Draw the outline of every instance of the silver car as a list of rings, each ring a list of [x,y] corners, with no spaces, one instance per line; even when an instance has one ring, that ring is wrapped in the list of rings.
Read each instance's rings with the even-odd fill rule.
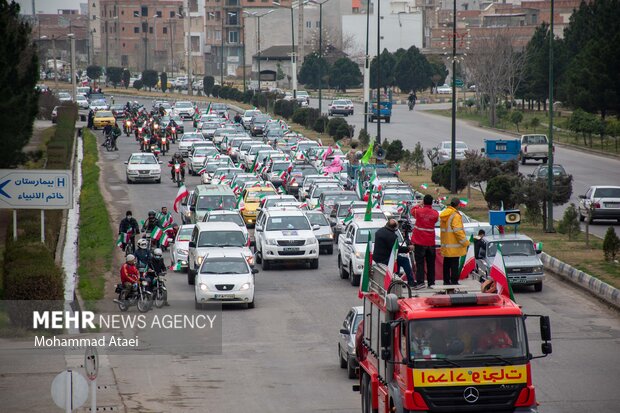
[[[171,260],[172,266],[175,271],[179,270],[183,272],[187,272],[188,262],[188,254],[189,244],[194,226],[193,224],[191,225],[181,225],[175,238],[174,243],[170,249]]]
[[[319,242],[319,252],[324,251],[329,255],[333,255],[334,241],[334,234],[330,223],[324,214],[318,210],[313,211],[307,211],[306,214],[311,226],[319,225],[318,229],[314,230],[314,234]]]
[[[580,200],[578,209],[580,220],[584,222],[586,218],[590,223],[595,219],[615,219],[620,223],[620,186],[591,186],[585,195],[579,195]]]
[[[451,141],[444,141],[436,148],[438,154],[437,159],[434,160],[435,165],[442,164],[451,160],[451,149],[452,148]],[[461,141],[456,141],[456,146],[455,157],[457,160],[461,160],[465,159],[465,152],[469,150],[467,145]]]
[[[356,355],[356,333],[360,323],[363,319],[363,306],[355,306],[350,309],[346,317],[340,330],[338,346],[338,358],[340,362],[340,368],[347,368],[348,377],[351,379],[357,378],[357,374],[356,370],[358,366]]]
[[[184,133],[179,142],[179,152],[185,157],[187,157],[192,146],[196,142],[200,142],[205,141],[204,137],[199,133]]]

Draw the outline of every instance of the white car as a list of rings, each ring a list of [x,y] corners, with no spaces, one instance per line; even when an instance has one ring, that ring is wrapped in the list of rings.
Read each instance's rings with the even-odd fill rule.
[[[217,169],[222,168],[230,167],[234,167],[234,163],[230,159],[230,158],[224,155],[220,155],[219,159],[215,157],[207,158],[204,166],[206,170],[201,176],[201,182],[204,184],[208,184],[212,183],[214,184],[218,184],[218,182],[213,182],[212,180],[215,173]]]
[[[242,231],[246,237],[246,239],[249,239],[249,233],[245,224],[245,222],[239,212],[234,210],[213,210],[206,213],[203,218],[203,222],[218,222],[231,223],[237,225]]]
[[[267,210],[262,214],[255,227],[256,249],[256,261],[262,264],[264,270],[270,269],[273,263],[280,262],[300,261],[309,262],[311,269],[318,269],[319,263],[319,244],[314,232],[319,226],[312,227],[302,210],[293,210],[286,208],[271,210]]]
[[[249,248],[249,240],[244,232],[240,227],[223,222],[197,222],[194,227],[188,249],[188,284],[193,285],[198,270],[207,254],[217,250],[238,254],[244,257],[248,265],[254,265],[254,256]]]
[[[202,134],[194,132],[190,132],[188,133],[184,133],[179,140],[179,144],[178,149],[181,154],[185,157],[187,157],[192,147],[195,142],[204,142],[205,140]]]
[[[442,141],[437,148],[438,157],[434,161],[435,165],[442,164],[451,160],[451,147],[452,149],[451,141]],[[461,141],[456,141],[456,146],[455,157],[457,160],[461,160],[465,159],[465,154],[469,149],[465,143]]]
[[[615,219],[620,223],[620,186],[591,186],[585,194],[579,196],[580,200],[578,208],[580,220],[584,222],[587,218],[590,223],[595,219]]]
[[[349,115],[353,115],[354,111],[354,107],[352,101],[345,99],[336,99],[331,102],[328,107],[328,115],[331,116],[338,114],[344,115],[345,117]]]
[[[349,224],[342,235],[338,238],[338,263],[340,278],[345,279],[349,278],[351,285],[358,287],[365,263],[365,256],[370,233],[374,241],[374,236],[377,230],[383,227],[387,221],[382,219],[373,219],[370,221],[354,221]],[[402,235],[398,232],[399,243],[402,242]]]
[[[309,209],[316,209],[319,203],[319,198],[322,193],[328,191],[336,191],[343,190],[343,187],[337,183],[327,182],[320,182],[315,184],[310,187],[306,201]]]
[[[72,97],[70,93],[66,92],[59,92],[58,94],[58,98],[60,102],[70,102],[72,101]]]
[[[214,152],[213,148],[203,147],[199,147],[194,149],[188,159],[188,170],[191,175],[197,175],[204,165],[208,157],[213,156]]]
[[[187,271],[188,255],[189,243],[194,226],[195,225],[181,225],[178,231],[170,250],[171,261],[173,268],[179,266],[182,272]]]
[[[242,123],[245,129],[249,129],[251,124],[252,117],[256,115],[261,113],[261,111],[259,110],[246,110],[243,115],[242,118]]]
[[[210,302],[217,302],[221,304],[246,304],[248,308],[255,308],[255,282],[254,277],[258,270],[250,267],[242,255],[237,252],[223,250],[221,251],[210,251],[204,259],[195,279],[195,309],[202,309],[204,305]]]
[[[89,109],[94,111],[101,110],[109,110],[109,106],[106,102],[106,101],[102,99],[98,99],[90,102]]]
[[[187,118],[191,118],[195,113],[195,111],[193,103],[189,101],[180,101],[176,102],[172,111],[173,114],[179,116],[184,119]]]
[[[158,160],[153,153],[133,153],[125,163],[126,165],[126,179],[128,184],[139,182],[144,182],[153,181],[157,183],[161,183],[161,161]]]
[[[452,87],[446,84],[437,87],[436,90],[437,94],[452,94]]]
[[[89,107],[89,102],[87,98],[85,96],[81,95],[76,97],[76,103],[80,109],[88,109]]]
[[[300,91],[299,89],[296,93],[297,102],[301,104],[301,106],[308,106],[310,102],[310,97],[307,91]]]
[[[324,252],[332,256],[334,247],[334,237],[333,230],[326,216],[320,210],[313,210],[309,211],[304,211],[309,221],[312,226],[318,225],[319,229],[315,230],[314,232],[319,244],[320,251],[326,251]]]

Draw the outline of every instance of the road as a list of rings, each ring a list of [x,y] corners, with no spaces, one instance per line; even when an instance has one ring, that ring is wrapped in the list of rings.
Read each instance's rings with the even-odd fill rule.
[[[411,113],[406,105],[394,105],[391,123],[381,123],[381,139],[395,140],[400,138],[405,149],[413,149],[416,143],[420,142],[425,150],[436,146],[442,141],[451,139],[451,118],[429,113],[428,109],[449,109],[451,104],[418,104]],[[614,159],[556,145],[555,162],[563,165],[569,174],[573,174],[573,194],[570,201],[578,205],[579,201],[578,195],[584,194],[591,185],[620,185],[620,159]],[[514,137],[473,126],[464,121],[457,120],[456,139],[464,141],[470,148],[478,150],[484,146],[484,139],[497,138],[514,139]],[[617,221],[601,220],[593,223],[590,227],[591,233],[603,238],[610,224],[616,227],[616,232],[620,234],[620,225]],[[356,133],[364,127],[363,111],[363,104],[355,103],[355,115],[345,118],[349,123],[355,125]],[[519,165],[520,172],[525,174],[531,173],[540,161],[531,161],[524,165]],[[554,219],[560,220],[565,209],[569,204],[554,207]],[[376,136],[376,123],[368,123],[368,128],[371,135]],[[323,100],[323,111],[326,113],[330,100]],[[311,99],[311,105],[318,107],[318,99]],[[586,225],[582,223],[582,231]]]
[[[356,289],[338,277],[335,256],[321,256],[319,271],[289,267],[260,272],[256,277],[257,307],[253,309],[230,308],[223,311],[223,354],[186,358],[172,355],[144,356],[110,356],[116,380],[128,411],[190,411],[225,412],[238,411],[277,412],[358,412],[360,403],[359,396],[350,390],[353,383],[339,367],[336,356],[338,330],[348,309],[360,303]],[[585,411],[616,412],[620,401],[616,383],[620,373],[618,346],[620,342],[620,318],[593,298],[549,276],[542,292],[517,291],[517,300],[528,313],[551,315],[554,338],[554,355],[533,362],[534,378],[542,413],[565,413]],[[165,174],[161,184],[126,185],[123,161],[138,149],[134,139],[124,137],[119,140],[120,152],[100,152],[103,181],[107,189],[104,193],[114,219],[120,220],[128,208],[140,219],[151,209],[158,209],[164,205],[170,208],[177,189]],[[167,277],[170,301],[180,309],[193,311],[193,288],[187,285],[185,274],[173,273]],[[540,354],[537,327],[530,326],[531,353]],[[430,128],[436,118],[415,112],[412,117]],[[189,188],[198,183],[198,177],[188,177]],[[418,138],[412,137],[406,143],[414,142]],[[393,125],[402,129],[398,122]]]

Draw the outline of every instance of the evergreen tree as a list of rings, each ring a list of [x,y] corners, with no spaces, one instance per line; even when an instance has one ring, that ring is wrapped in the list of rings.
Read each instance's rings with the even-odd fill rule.
[[[402,56],[396,65],[394,71],[395,84],[404,92],[419,91],[427,88],[431,86],[432,82],[433,69],[425,56],[421,54],[419,50],[414,45],[402,55]]]
[[[566,209],[563,216],[562,220],[558,224],[558,232],[568,235],[569,240],[573,240],[581,231],[577,209],[574,203],[571,203]]]
[[[303,84],[312,89],[317,89],[319,82],[319,70],[323,76],[329,75],[329,65],[325,59],[320,57],[317,53],[312,53],[306,56],[303,63],[298,76],[298,80]]]
[[[102,67],[97,65],[91,65],[87,67],[86,72],[88,77],[93,80],[98,80],[101,76],[103,72]]]
[[[362,75],[358,65],[348,58],[344,57],[334,62],[334,63],[330,70],[329,76],[330,80],[330,86],[335,88],[346,93],[346,89],[357,86],[362,82]]]
[[[0,168],[7,168],[16,166],[24,160],[22,149],[31,137],[32,131],[32,126],[38,110],[38,93],[35,89],[39,76],[38,57],[38,51],[31,41],[31,25],[19,15],[20,11],[20,5],[14,2],[9,3],[5,0],[0,0],[0,56],[0,93],[3,108],[0,112],[0,130],[3,131],[2,146],[0,153]]]
[[[109,82],[111,82],[114,88],[119,84],[122,80],[123,69],[119,67],[108,67],[106,73],[107,78]]]
[[[160,77],[161,91],[165,93],[168,88],[168,79],[167,74],[166,72],[162,72],[160,75]]]
[[[203,89],[206,96],[210,96],[212,94],[213,88],[215,84],[215,80],[213,76],[204,76],[203,81]]]
[[[393,86],[395,81],[394,76],[394,70],[397,62],[395,57],[386,49],[384,49],[380,56],[381,70],[381,74],[380,87],[383,87],[386,92],[388,87]],[[377,59],[376,57],[371,61],[370,68],[370,88],[377,89]]]
[[[130,82],[131,75],[128,69],[124,69],[122,73],[122,80],[126,89],[132,85],[129,84]]]
[[[149,88],[149,90],[157,85],[158,81],[158,75],[157,71],[148,69],[150,70],[144,70],[142,73],[142,78],[143,86]]]

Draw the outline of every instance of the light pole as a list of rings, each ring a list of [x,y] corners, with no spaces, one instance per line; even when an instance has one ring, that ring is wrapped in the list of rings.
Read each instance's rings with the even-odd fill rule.
[[[380,7],[380,0],[378,0],[377,3],[377,94],[376,98],[377,112],[377,133],[376,142],[379,146],[381,143],[381,106],[380,104],[381,100],[380,96],[381,80],[381,64],[380,59],[381,55],[380,44],[380,22],[381,18]]]
[[[185,49],[186,53],[188,86],[188,97],[193,95],[192,85],[191,68],[191,33],[190,35],[191,24],[189,12],[189,0],[184,0],[184,4],[183,11],[184,9],[183,18],[185,19],[184,23],[186,36],[186,40]]]
[[[58,74],[57,67],[56,46],[56,41],[55,43],[56,38],[53,34],[52,36],[52,43],[53,53],[54,73],[54,78],[55,86],[54,86],[56,93],[58,90]]]
[[[318,74],[319,98],[318,96],[319,102],[319,115],[322,115],[322,56],[323,52],[322,51],[322,6],[330,0],[327,0],[320,2],[312,0],[312,2],[319,5],[319,55]]]
[[[553,143],[553,116],[554,106],[553,108],[554,90],[553,82],[554,80],[554,56],[553,52],[554,40],[554,0],[551,0],[550,12],[551,14],[550,18],[549,49],[549,126],[548,152],[547,185],[548,189],[547,208],[547,213],[546,232],[555,232],[553,222],[553,166],[554,162]]]
[[[71,57],[71,69],[72,97],[74,103],[76,100],[76,67],[75,44],[75,34],[71,33],[67,35],[70,39],[71,47],[70,45]]]
[[[297,59],[295,47],[294,12],[294,8],[292,4],[291,7],[287,7],[281,6],[280,2],[274,1],[273,5],[283,8],[287,8],[290,9],[291,19],[291,66],[292,82],[293,96],[296,100],[297,84]],[[306,4],[310,1],[308,0],[299,3],[300,7]]]
[[[453,0],[453,19],[452,23],[453,27],[452,38],[452,89],[451,138],[451,150],[450,191],[452,194],[456,194],[456,46],[457,34],[456,29],[457,15],[456,0]]]
[[[244,12],[247,14],[257,19],[258,36],[257,41],[258,66],[258,92],[261,93],[261,80],[260,76],[261,68],[261,47],[260,42],[261,38],[260,33],[260,19],[265,16],[275,11],[272,9],[260,15],[255,12],[249,13],[251,12]]]
[[[368,134],[368,112],[369,106],[370,84],[370,67],[369,44],[369,38],[370,16],[370,0],[367,0],[366,17],[366,50],[365,57],[364,80],[364,129]]]
[[[157,20],[159,17],[156,13],[153,17],[154,25],[153,23],[154,33],[154,41],[155,41],[154,45],[153,64],[154,69],[156,66],[156,59],[158,46],[157,37]]]

